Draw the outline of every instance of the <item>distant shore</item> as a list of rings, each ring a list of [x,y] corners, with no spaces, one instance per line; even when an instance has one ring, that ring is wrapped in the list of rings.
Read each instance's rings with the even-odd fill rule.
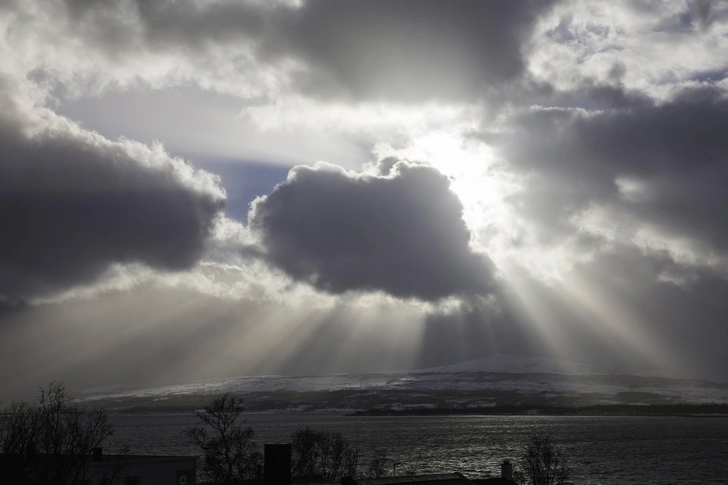
[[[249,414],[300,414],[336,414],[355,417],[394,416],[550,416],[665,416],[688,417],[728,417],[728,404],[681,404],[647,405],[612,404],[608,405],[576,406],[572,407],[533,405],[501,405],[485,407],[454,408],[440,407],[410,407],[402,409],[395,409],[382,407],[366,410],[348,411],[343,409],[315,410],[288,410],[284,409],[250,410]],[[123,408],[106,408],[111,414],[190,414],[201,407],[188,405],[172,406],[135,406]]]
[[[522,405],[463,408],[419,408],[397,409],[373,409],[346,414],[346,416],[445,416],[454,415],[458,416],[477,415],[524,415],[571,416],[665,416],[688,417],[728,417],[728,404],[677,404],[675,405],[602,405],[579,407],[523,406]]]

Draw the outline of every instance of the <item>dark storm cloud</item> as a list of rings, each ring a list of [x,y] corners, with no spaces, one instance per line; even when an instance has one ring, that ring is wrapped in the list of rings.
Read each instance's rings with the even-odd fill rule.
[[[644,100],[617,109],[588,113],[576,110],[552,109],[530,111],[517,119],[515,136],[489,138],[517,169],[528,173],[527,189],[512,201],[522,205],[524,213],[543,226],[546,237],[558,238],[570,228],[569,219],[593,203],[609,205],[675,235],[688,236],[721,251],[728,251],[728,227],[724,222],[723,208],[728,206],[728,193],[724,188],[728,182],[728,167],[724,161],[728,149],[728,101],[719,90],[711,88],[686,90],[670,102],[661,105],[647,104]],[[619,179],[634,181],[639,187],[635,193],[625,192],[619,185]]]
[[[424,0],[417,2],[394,0],[384,2],[312,0],[296,8],[279,3],[163,1],[157,2],[137,0],[130,2],[66,2],[65,14],[69,20],[70,35],[83,37],[85,43],[116,62],[132,59],[144,52],[169,55],[188,55],[202,63],[208,57],[230,49],[231,70],[244,74],[250,69],[296,64],[290,79],[294,89],[305,94],[328,99],[418,101],[426,99],[462,99],[482,96],[506,82],[517,80],[524,72],[523,50],[535,20],[555,3],[549,0],[493,0],[485,2]]]
[[[25,115],[13,102],[8,94],[0,91],[4,111],[0,117],[0,203],[0,296],[11,299],[23,299],[39,296],[77,284],[91,282],[113,263],[143,263],[156,268],[176,270],[190,267],[202,253],[216,216],[223,209],[224,194],[215,187],[214,179],[204,174],[194,173],[180,161],[171,159],[165,154],[125,141],[113,143],[95,134],[84,131],[62,119],[54,119],[32,136],[25,133],[32,126],[23,119]],[[0,89],[10,87],[6,82]]]
[[[388,177],[348,173],[333,165],[321,165],[316,168],[300,167],[293,169],[287,181],[279,186],[268,196],[254,203],[251,215],[251,226],[261,232],[268,259],[296,279],[309,282],[317,288],[333,293],[343,293],[351,290],[382,291],[398,297],[434,300],[453,295],[488,293],[492,288],[492,270],[489,260],[471,252],[469,246],[470,234],[462,218],[463,207],[456,195],[450,190],[448,179],[432,167],[399,162]]]
[[[426,0],[414,3],[404,0],[381,2],[362,1],[344,2],[323,0],[309,2],[290,19],[290,33],[279,38],[276,46],[264,46],[279,55],[295,54],[306,60],[311,70],[295,80],[303,91],[326,97],[333,95],[357,98],[387,98],[400,101],[418,100],[430,98],[455,99],[482,95],[493,86],[519,77],[523,72],[522,48],[534,21],[553,2],[535,1],[512,2],[507,0],[482,2]]]

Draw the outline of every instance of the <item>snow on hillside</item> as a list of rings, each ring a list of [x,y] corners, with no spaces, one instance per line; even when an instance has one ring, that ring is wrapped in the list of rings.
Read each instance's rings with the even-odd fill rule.
[[[109,394],[102,396],[94,396],[88,399],[104,397],[166,397],[174,395],[204,394],[217,394],[226,392],[235,393],[243,393],[293,391],[303,392],[312,391],[342,390],[359,389],[386,385],[392,379],[385,375],[359,375],[337,374],[335,375],[288,377],[290,376],[262,376],[207,380],[187,384],[167,386],[156,388]]]
[[[85,390],[84,394],[93,394],[92,400],[100,395],[119,397],[144,397],[198,394],[216,394],[225,392],[242,393],[292,391],[304,392],[311,391],[370,390],[379,388],[400,389],[445,390],[452,389],[473,390],[483,386],[466,379],[455,378],[446,374],[477,373],[541,374],[584,375],[603,373],[586,365],[549,358],[499,355],[452,365],[408,371],[390,371],[378,373],[321,375],[317,376],[283,376],[277,375],[218,379],[140,390],[120,392],[98,391],[104,387]]]
[[[402,391],[410,393],[426,393],[448,391],[466,392],[486,390],[508,391],[529,394],[548,393],[573,396],[581,394],[615,395],[626,392],[639,392],[657,394],[689,402],[728,402],[728,386],[695,381],[685,382],[667,379],[661,382],[634,376],[621,376],[586,365],[549,358],[508,356],[500,355],[453,365],[410,371],[393,371],[377,373],[321,375],[317,376],[264,376],[217,379],[143,390],[107,393],[95,393],[86,400],[133,398],[163,399],[178,396],[219,394],[226,392],[239,394],[288,392],[345,391],[373,394],[389,391]]]
[[[467,372],[472,372],[541,374],[545,373],[573,375],[585,375],[606,374],[606,372],[589,365],[574,362],[543,357],[526,357],[507,355],[497,355],[476,360],[469,361],[457,364],[419,370],[414,372],[456,373]]]

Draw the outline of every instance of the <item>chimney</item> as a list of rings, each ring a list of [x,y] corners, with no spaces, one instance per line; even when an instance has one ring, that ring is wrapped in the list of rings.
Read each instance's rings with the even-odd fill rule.
[[[285,444],[264,444],[264,460],[263,485],[291,485],[291,443]]]
[[[103,456],[101,447],[96,447],[92,449],[92,462],[99,462],[103,461],[102,455]]]
[[[501,465],[501,478],[502,478],[506,480],[513,481],[513,466],[510,462],[509,460],[505,460]]]

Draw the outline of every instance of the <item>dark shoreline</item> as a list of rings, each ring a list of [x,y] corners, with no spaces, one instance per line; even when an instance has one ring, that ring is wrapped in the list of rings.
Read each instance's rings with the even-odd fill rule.
[[[571,407],[528,405],[509,405],[486,407],[460,408],[446,408],[442,407],[432,408],[416,407],[398,410],[389,408],[379,408],[350,412],[341,415],[354,417],[399,416],[563,416],[653,416],[676,417],[728,417],[728,404],[701,404],[647,405],[612,404],[591,406]],[[119,408],[106,407],[107,412],[114,414],[192,414],[200,406],[135,406]],[[268,410],[250,410],[251,413],[299,413],[303,411],[288,411],[280,409],[270,409]],[[302,412],[316,414],[318,411],[304,411]]]
[[[346,416],[465,416],[473,415],[482,416],[662,416],[685,417],[728,417],[728,404],[679,404],[677,405],[603,405],[579,407],[521,406],[499,406],[475,408],[413,408],[400,410],[386,409],[373,409],[346,414]]]

